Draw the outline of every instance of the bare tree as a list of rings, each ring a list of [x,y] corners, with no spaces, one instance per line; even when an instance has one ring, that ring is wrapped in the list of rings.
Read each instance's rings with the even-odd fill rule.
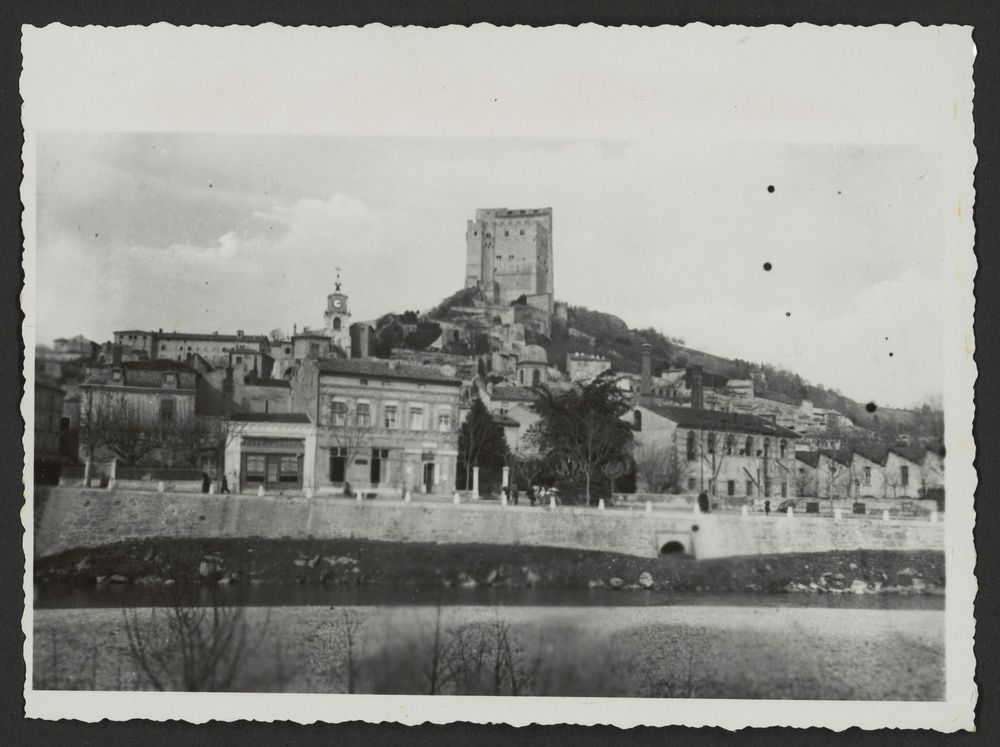
[[[268,337],[271,345],[276,346],[281,344],[286,338],[285,332],[280,328],[275,328],[270,331]]]
[[[210,606],[202,606],[174,586],[162,593],[159,604],[151,608],[148,617],[134,606],[123,607],[124,624],[130,655],[135,665],[155,690],[208,691],[224,691],[233,689],[246,668],[250,655],[259,645],[267,629],[267,619],[252,640],[243,605],[225,603],[213,594]]]
[[[795,485],[796,495],[802,497],[808,497],[816,496],[818,492],[818,478],[817,474],[804,468],[800,467],[795,479]]]
[[[93,445],[106,447],[129,467],[135,466],[138,462],[161,446],[161,435],[160,422],[144,414],[138,405],[122,396],[114,399],[102,397],[99,403],[89,402],[87,424],[87,442]]]
[[[677,451],[670,444],[662,443],[651,443],[640,446],[634,453],[637,475],[649,493],[665,493],[680,486],[687,465],[678,458]]]
[[[339,404],[333,401],[331,408],[329,429],[332,439],[344,460],[344,495],[349,494],[350,489],[348,479],[350,468],[363,453],[370,448],[373,440],[374,428],[371,412],[366,416],[357,411],[351,413],[346,410],[346,403],[343,410],[337,411],[333,409]]]

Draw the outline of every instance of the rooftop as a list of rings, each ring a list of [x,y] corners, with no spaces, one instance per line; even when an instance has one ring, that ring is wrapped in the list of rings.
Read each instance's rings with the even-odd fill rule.
[[[776,425],[765,419],[752,415],[669,405],[648,397],[642,397],[639,404],[649,410],[676,423],[679,427],[703,430],[729,431],[787,438],[798,438],[799,434],[789,429]]]
[[[852,459],[852,454],[850,450],[843,450],[821,449],[817,453],[839,463],[845,466],[850,466]]]
[[[773,401],[779,403],[798,407],[801,403],[801,401],[787,395],[777,392],[768,392],[755,395],[759,399],[763,399]]]
[[[268,338],[264,335],[240,335],[220,334],[216,332],[210,333],[184,332],[167,332],[151,330],[117,330],[112,333],[117,336],[126,334],[155,336],[159,339],[167,340],[176,339],[207,340],[223,342],[237,341],[266,342]]]
[[[324,358],[317,361],[320,373],[378,377],[392,379],[434,383],[453,386],[462,386],[461,380],[447,376],[434,367],[379,359],[348,359]]]
[[[305,424],[311,423],[308,415],[301,413],[271,413],[250,412],[246,413],[235,413],[230,416],[230,420],[239,422],[260,423],[282,423]]]
[[[795,454],[797,460],[802,462],[814,468],[818,466],[820,457],[819,452],[809,452],[797,451]]]

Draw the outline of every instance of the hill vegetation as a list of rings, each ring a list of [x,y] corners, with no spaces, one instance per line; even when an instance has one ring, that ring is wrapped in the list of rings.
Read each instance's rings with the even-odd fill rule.
[[[525,333],[526,343],[540,345],[547,350],[549,364],[565,370],[567,353],[576,352],[601,355],[611,360],[612,371],[640,373],[643,342],[651,345],[652,372],[655,377],[666,370],[698,365],[718,379],[747,379],[762,373],[767,387],[756,393],[797,402],[808,399],[816,406],[840,412],[856,424],[872,431],[882,440],[891,440],[902,434],[923,435],[943,440],[943,415],[940,409],[927,404],[916,410],[893,409],[856,401],[838,391],[808,382],[797,374],[764,362],[754,362],[715,355],[689,346],[681,339],[667,336],[652,327],[633,329],[620,317],[581,306],[570,306],[565,321],[553,317],[551,338],[528,329]],[[437,322],[447,319],[452,308],[478,305],[485,300],[479,288],[463,288],[450,295],[424,314],[414,311],[386,314],[376,322],[373,349],[375,355],[386,358],[393,347],[424,350],[439,337],[442,328]],[[449,352],[475,354],[486,353],[490,343],[484,334],[476,334],[476,343]]]

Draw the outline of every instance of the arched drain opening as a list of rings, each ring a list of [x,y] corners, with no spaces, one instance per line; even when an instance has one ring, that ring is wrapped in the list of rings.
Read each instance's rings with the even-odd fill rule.
[[[678,541],[668,541],[661,546],[660,551],[660,555],[671,555],[684,554],[685,550],[684,545]]]

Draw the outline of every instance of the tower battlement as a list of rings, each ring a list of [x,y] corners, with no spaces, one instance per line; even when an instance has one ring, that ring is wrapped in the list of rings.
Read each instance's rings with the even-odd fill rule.
[[[493,208],[476,210],[475,217],[467,222],[466,240],[467,244],[465,287],[480,287],[492,303],[506,305],[521,297],[547,297],[534,299],[533,306],[542,301],[550,314],[552,310],[553,286],[553,271],[552,208],[519,209]]]

